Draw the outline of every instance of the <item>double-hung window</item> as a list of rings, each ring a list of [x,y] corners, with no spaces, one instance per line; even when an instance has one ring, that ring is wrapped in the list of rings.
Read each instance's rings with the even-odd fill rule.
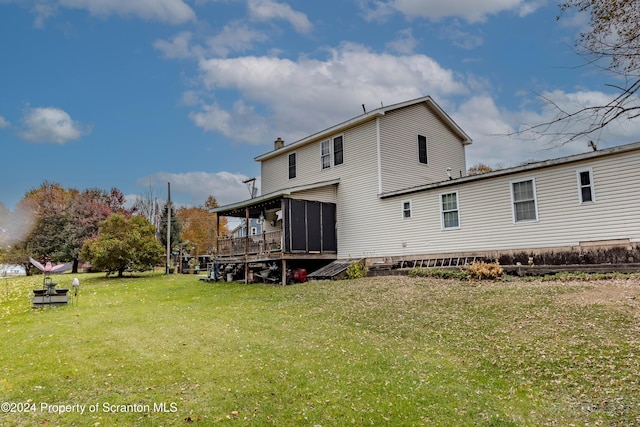
[[[292,179],[296,177],[296,153],[290,153],[288,157],[288,173],[289,179]]]
[[[442,229],[455,229],[460,227],[459,217],[458,196],[458,192],[452,192],[454,193],[441,194],[441,223]]]
[[[321,169],[329,169],[332,165],[332,156],[333,158],[333,167],[344,163],[344,149],[343,136],[338,136],[328,140],[322,141],[320,145],[321,151]]]
[[[529,222],[538,220],[536,193],[535,184],[535,179],[530,179],[511,182],[511,189],[513,209],[513,218],[514,222]]]
[[[322,169],[326,169],[331,167],[331,162],[330,141],[326,140],[321,142],[321,165]]]
[[[406,201],[402,201],[402,218],[405,219],[411,218],[412,214],[412,205],[411,200],[404,200]]]
[[[427,150],[427,140],[426,136],[420,135],[418,135],[418,157],[419,163],[426,164],[428,163]]]
[[[579,170],[577,172],[578,187],[579,191],[580,203],[595,202],[595,194],[593,182],[593,174],[591,168],[587,169]]]

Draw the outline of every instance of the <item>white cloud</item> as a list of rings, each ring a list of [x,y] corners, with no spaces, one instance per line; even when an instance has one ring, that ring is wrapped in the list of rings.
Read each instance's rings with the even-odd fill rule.
[[[235,21],[226,25],[220,33],[206,40],[207,51],[215,55],[225,57],[231,52],[242,52],[251,49],[255,42],[265,42],[268,38],[266,34],[251,27],[245,23],[240,21]]]
[[[451,112],[452,117],[465,131],[472,138],[473,142],[466,150],[467,167],[482,163],[497,168],[513,166],[527,159],[540,158],[544,153],[545,147],[541,147],[541,141],[525,140],[507,136],[515,131],[514,125],[509,120],[509,114],[499,110],[492,98],[487,95],[478,95],[470,98],[461,104],[455,112]]]
[[[50,3],[38,2],[32,7],[32,11],[36,17],[34,23],[34,27],[39,28],[43,28],[45,21],[56,13],[57,9],[56,5]]]
[[[520,122],[523,123],[519,130],[527,129],[531,124],[548,123],[567,113],[573,113],[586,108],[604,106],[610,103],[617,94],[598,91],[579,90],[574,92],[567,92],[560,90],[544,92],[540,95],[543,99],[536,99],[537,104],[541,106],[541,112],[534,115],[528,112],[521,112]],[[623,115],[616,121],[611,123],[604,128],[580,139],[578,143],[583,144],[588,140],[601,141],[614,145],[626,142],[635,142],[640,131],[640,121],[629,119],[628,115]],[[577,115],[570,121],[563,121],[544,129],[546,133],[558,135],[554,138],[560,142],[566,139],[566,135],[583,131],[589,127],[600,123],[601,119],[588,113]]]
[[[287,3],[281,3],[271,0],[248,0],[249,15],[253,20],[260,21],[269,21],[275,19],[280,19],[289,22],[297,32],[305,34],[310,32],[313,27],[305,14],[294,10]]]
[[[104,17],[112,15],[133,16],[146,20],[158,21],[173,24],[180,24],[195,20],[196,16],[194,11],[182,0],[56,0],[36,0],[32,10],[36,15],[35,25],[41,27],[46,19],[53,15],[58,7],[87,10],[91,15]]]
[[[535,12],[538,9],[546,5],[550,1],[546,0],[533,0],[531,1],[522,2],[519,11],[519,17],[523,17],[530,14]]]
[[[290,142],[361,113],[363,102],[369,110],[380,106],[381,101],[386,105],[430,94],[437,99],[446,95],[462,94],[468,92],[464,83],[458,80],[452,71],[441,67],[431,58],[420,54],[399,56],[375,53],[359,45],[345,44],[338,48],[330,50],[327,59],[302,58],[296,61],[281,58],[250,56],[226,59],[217,58],[200,61],[201,78],[205,88],[212,91],[223,89],[238,90],[243,103],[234,105],[230,111],[218,104],[204,106],[202,111],[192,114],[191,118],[202,128],[209,131],[217,131],[241,141],[264,144],[265,133],[272,136],[282,135]],[[250,104],[268,108],[267,112],[255,110]],[[247,131],[246,126],[252,126],[255,130]]]
[[[448,0],[377,0],[364,8],[367,19],[383,19],[395,12],[399,12],[409,18],[424,18],[437,21],[447,17],[459,17],[471,23],[485,21],[488,15],[496,14],[505,11],[517,11],[521,14],[530,12],[533,6],[523,0],[458,0],[454,1]]]
[[[242,182],[249,177],[241,174],[222,171],[217,173],[199,172],[177,173],[159,172],[137,180],[136,185],[147,188],[152,187],[162,188],[160,194],[164,194],[167,183],[171,183],[171,198],[178,200],[190,200],[192,205],[203,205],[209,196],[213,195],[221,206],[250,198],[247,185]]]
[[[450,25],[446,25],[441,28],[438,33],[439,38],[451,41],[453,45],[464,49],[472,49],[478,47],[484,43],[482,36],[470,33],[462,28],[467,27],[460,24],[459,20],[455,19]]]
[[[418,46],[418,41],[413,37],[412,28],[408,28],[398,32],[396,39],[392,41],[387,43],[387,47],[391,50],[400,54],[410,54],[414,53],[417,46]]]
[[[489,95],[477,95],[462,103],[456,111],[451,114],[454,119],[473,139],[473,144],[467,148],[467,166],[482,163],[495,167],[505,167],[514,166],[528,160],[542,160],[590,151],[587,142],[593,139],[601,149],[635,141],[640,133],[640,123],[632,120],[623,120],[612,124],[602,131],[566,144],[566,136],[553,134],[557,132],[577,132],[583,129],[584,123],[579,121],[566,122],[557,127],[552,126],[548,129],[540,129],[544,134],[527,133],[513,134],[530,126],[553,121],[559,110],[538,99],[526,101],[525,108],[518,111],[500,110]],[[578,91],[574,92],[554,91],[541,94],[566,111],[575,111],[585,106],[603,105],[611,99],[613,95],[595,91]]]
[[[216,104],[209,105],[205,104],[202,105],[201,111],[189,114],[196,125],[206,131],[213,131],[218,132],[232,139],[256,143],[264,143],[263,136],[269,134],[270,128],[267,118],[256,113],[253,107],[246,105],[241,99],[234,103],[230,112],[226,111]]]
[[[180,102],[181,105],[188,106],[196,106],[200,104],[201,104],[200,94],[196,91],[190,90],[184,91],[179,102]]]
[[[51,107],[45,108],[32,108],[28,110],[22,119],[23,129],[20,134],[26,140],[34,142],[51,142],[61,144],[80,138],[82,135],[90,133],[92,129],[72,120],[68,113],[60,109]]]
[[[10,122],[5,119],[4,117],[0,116],[0,129],[7,128],[10,126]]]
[[[174,59],[191,58],[189,57],[197,56],[191,47],[192,33],[188,31],[184,31],[174,36],[170,41],[162,40],[156,40],[153,45],[157,50],[161,51],[164,57],[168,59]]]
[[[219,33],[198,43],[194,41],[194,34],[188,31],[179,33],[169,40],[156,40],[153,45],[157,50],[161,51],[164,57],[168,59],[201,58],[208,56],[212,56],[225,57],[233,52],[241,52],[252,49],[256,42],[263,42],[269,39],[265,33],[252,28],[242,21],[233,21],[225,26]]]

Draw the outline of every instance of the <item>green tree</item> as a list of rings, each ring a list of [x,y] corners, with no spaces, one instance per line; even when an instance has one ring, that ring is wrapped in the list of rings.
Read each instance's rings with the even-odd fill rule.
[[[73,261],[73,272],[77,272],[80,249],[86,240],[97,236],[99,223],[114,213],[122,213],[127,217],[132,214],[124,207],[125,197],[116,187],[108,191],[97,189],[88,189],[81,192],[73,188],[67,189],[58,184],[45,181],[39,187],[29,190],[11,213],[0,203],[0,244],[3,248],[4,258],[12,260],[13,263],[25,265],[29,272],[29,257],[42,260],[46,259],[55,262]]]
[[[68,241],[63,232],[68,223],[69,219],[68,214],[65,209],[58,212],[52,212],[41,216],[34,227],[28,240],[28,246],[33,251],[32,256],[37,259],[48,259],[55,263],[70,260],[68,256]]]
[[[169,208],[171,211],[170,248],[176,247],[181,241],[181,233],[182,229],[172,202],[166,203],[165,204],[160,222],[159,233],[159,240],[165,249],[167,245],[167,225],[169,213]]]
[[[17,207],[28,221],[20,226],[23,230],[19,234],[24,234],[24,240],[15,243],[15,247],[24,252],[29,252],[33,258],[42,260],[47,259],[55,263],[71,260],[66,255],[66,242],[64,230],[69,220],[68,209],[70,201],[78,193],[75,189],[67,190],[58,184],[45,181],[38,187],[28,191]]]
[[[99,224],[114,213],[121,213],[126,217],[130,217],[130,212],[123,208],[124,197],[120,191],[114,188],[108,192],[92,187],[76,194],[71,199],[67,208],[68,220],[63,229],[64,249],[64,256],[66,260],[73,260],[72,273],[77,272],[79,259],[79,254],[84,242],[98,235]]]
[[[100,223],[98,237],[88,240],[83,246],[80,253],[82,259],[92,264],[93,268],[109,272],[118,271],[118,277],[122,277],[124,271],[129,270],[142,271],[150,265],[155,265],[161,261],[164,250],[155,237],[155,227],[146,219],[139,216],[128,218],[124,214],[116,213]]]

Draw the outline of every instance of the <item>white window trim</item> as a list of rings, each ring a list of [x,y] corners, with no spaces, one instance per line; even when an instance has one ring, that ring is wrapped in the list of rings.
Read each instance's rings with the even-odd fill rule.
[[[320,161],[321,171],[329,169],[333,167],[338,167],[342,166],[345,162],[344,154],[345,150],[345,139],[344,134],[337,134],[325,140],[321,141],[319,146],[320,150]],[[335,165],[335,139],[342,137],[342,163]],[[329,159],[328,166],[324,167],[322,162],[323,154],[322,147],[325,142],[328,145],[329,151],[327,155]]]
[[[439,193],[440,214],[441,230],[457,230],[461,228],[461,224],[460,203],[458,191],[451,191],[453,192]],[[442,197],[450,194],[455,194],[456,198],[456,209],[458,216],[458,225],[455,227],[445,227],[444,214],[443,204]],[[450,213],[452,211],[445,211]]]
[[[578,196],[579,204],[593,204],[596,202],[595,187],[592,167],[587,168],[579,169],[576,172],[576,177],[578,189]],[[590,184],[591,193],[592,199],[591,201],[582,201],[582,189],[583,187],[581,183],[580,176],[582,172],[589,172]]]
[[[331,169],[332,165],[333,156],[332,143],[332,139],[330,138],[331,139],[324,140],[320,142],[320,158],[321,170]],[[326,144],[328,151],[326,155],[327,157],[328,155],[328,165],[325,167],[323,163],[323,159],[325,155],[323,153],[323,145]]]
[[[401,218],[404,220],[408,220],[412,218],[413,217],[413,213],[412,200],[408,199],[409,200],[405,200],[401,201]],[[409,215],[407,218],[405,215],[405,203],[409,203]]]
[[[511,197],[511,202],[512,218],[513,224],[523,224],[534,223],[539,222],[539,216],[537,196],[537,191],[535,177],[528,177],[515,180],[509,181],[509,186]],[[531,180],[533,189],[533,197],[536,219],[532,220],[522,220],[518,221],[516,218],[515,201],[513,190],[513,184],[518,183],[525,182]]]

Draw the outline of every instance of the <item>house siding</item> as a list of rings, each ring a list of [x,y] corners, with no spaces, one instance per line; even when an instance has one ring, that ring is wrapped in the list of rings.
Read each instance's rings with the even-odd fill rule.
[[[338,187],[337,198],[338,258],[347,258],[359,256],[358,243],[367,238],[378,226],[376,219],[375,210],[378,203],[376,131],[375,121],[374,121],[360,127],[357,133],[345,140],[345,169],[342,173]],[[347,145],[349,149],[349,160],[347,160],[346,150]]]
[[[465,135],[443,116],[432,110],[429,103],[418,102],[335,128],[335,136],[324,132],[321,139],[313,136],[261,158],[262,176],[262,195],[301,186],[307,189],[291,193],[290,198],[336,203],[338,258],[383,257],[574,247],[585,243],[617,240],[640,241],[640,145],[620,151],[610,150],[606,153],[593,153],[500,171],[483,176],[458,179],[466,174]],[[514,222],[511,183],[528,179],[535,182],[537,215],[536,221]],[[339,135],[344,137],[344,163],[322,169],[320,143]],[[441,219],[441,194],[457,192],[459,228],[443,229]],[[581,203],[576,171],[591,169],[595,202]],[[427,136],[428,164],[420,163],[418,157],[418,135]],[[297,174],[296,179],[288,179],[288,154],[296,152]],[[402,208],[407,200],[411,205],[411,218],[404,218]],[[332,183],[321,187],[308,188],[324,182]],[[448,180],[447,168],[451,168],[452,180]]]
[[[410,187],[420,184],[437,182],[446,180],[448,176],[446,172],[447,168],[451,168],[451,173],[454,178],[466,174],[466,165],[464,145],[438,117],[429,108],[426,104],[418,104],[389,112],[380,119],[381,167],[382,193]],[[428,164],[420,163],[418,157],[418,135],[426,136]]]
[[[368,122],[326,138],[316,140],[296,149],[297,157],[297,176],[293,179],[288,179],[288,151],[284,151],[281,155],[270,158],[261,162],[262,184],[262,194],[266,194],[291,187],[312,184],[322,181],[351,176],[362,169],[375,168],[375,157],[371,160],[369,154],[375,156],[376,149],[375,120]],[[343,135],[343,164],[334,165],[333,152],[331,159],[331,167],[322,170],[320,146],[321,142],[339,135]],[[363,157],[362,154],[363,149],[372,152]]]
[[[306,200],[312,200],[321,202],[332,203],[336,204],[337,198],[337,186],[335,185],[326,186],[302,191],[297,191],[291,194],[291,198]]]
[[[335,135],[344,135],[344,164],[324,169],[321,168],[320,143],[328,138],[319,139],[296,149],[297,157],[297,177],[292,180],[287,179],[287,153],[262,161],[262,193],[265,194],[295,186],[307,185],[327,180],[341,179],[338,185],[297,192],[292,194],[293,198],[336,203],[337,236],[338,242],[338,257],[349,257],[350,246],[346,242],[358,243],[363,236],[377,226],[373,218],[365,218],[364,213],[378,204],[377,179],[376,120],[371,120]]]
[[[374,252],[383,256],[543,248],[576,246],[581,243],[623,239],[633,242],[640,242],[640,172],[637,167],[640,161],[640,152],[614,155],[465,183],[382,200],[380,212],[385,216],[382,227],[397,230],[384,239]],[[535,179],[538,208],[538,220],[533,222],[513,223],[510,182],[523,179]],[[440,226],[439,194],[457,190],[461,229],[442,230]],[[592,167],[596,202],[580,204],[576,170]],[[413,215],[410,221],[396,221],[397,226],[392,225],[401,200],[412,199]]]
[[[281,155],[268,160],[261,162],[261,194],[267,194],[291,186],[296,185],[298,178],[288,179],[288,155]]]

